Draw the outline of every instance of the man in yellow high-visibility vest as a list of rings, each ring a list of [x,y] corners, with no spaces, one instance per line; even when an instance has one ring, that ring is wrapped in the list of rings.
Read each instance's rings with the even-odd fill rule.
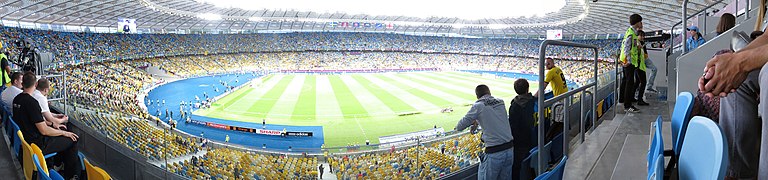
[[[0,69],[2,69],[2,76],[0,76],[0,83],[1,81],[4,86],[9,87],[10,87],[10,84],[11,80],[9,77],[11,70],[7,56],[5,55],[5,51],[3,47],[3,43],[4,42],[0,41]]]
[[[621,82],[621,95],[618,102],[625,104],[623,105],[627,113],[636,113],[640,111],[637,108],[632,105],[633,104],[636,85],[635,81],[636,77],[635,72],[639,66],[639,61],[641,57],[641,51],[639,47],[639,40],[636,32],[641,31],[643,27],[642,18],[639,14],[632,14],[629,18],[630,26],[625,33],[621,48],[620,56],[618,60],[623,64],[623,78]]]

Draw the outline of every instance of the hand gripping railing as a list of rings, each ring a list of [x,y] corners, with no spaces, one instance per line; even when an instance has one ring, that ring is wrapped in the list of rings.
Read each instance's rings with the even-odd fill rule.
[[[598,47],[594,45],[554,40],[546,40],[541,43],[539,51],[539,84],[538,95],[539,93],[538,102],[538,108],[540,112],[544,112],[544,108],[564,99],[570,99],[570,97],[577,93],[582,93],[580,100],[583,102],[584,98],[583,94],[588,88],[594,88],[592,92],[597,92],[598,72]],[[544,82],[545,68],[545,61],[546,47],[550,45],[585,48],[594,49],[594,68],[593,81],[584,85],[583,86],[552,98],[545,100],[544,95],[545,86],[543,86]],[[540,114],[538,117],[539,126],[538,127],[538,149],[543,149],[544,143],[544,126],[542,125],[544,121],[544,115]],[[566,133],[569,126],[568,120],[564,120],[563,137],[564,149],[563,153],[567,154],[567,148],[569,145],[569,141]],[[545,163],[542,153],[539,153],[538,158],[537,172],[543,172]],[[592,127],[595,128],[594,120],[596,117],[596,113],[595,109],[597,100],[595,95],[592,95],[592,115],[593,123]],[[566,108],[563,108],[565,112],[564,116],[568,118],[568,112],[567,107],[572,102],[566,102]],[[580,122],[583,122],[584,116],[579,116],[583,118]]]

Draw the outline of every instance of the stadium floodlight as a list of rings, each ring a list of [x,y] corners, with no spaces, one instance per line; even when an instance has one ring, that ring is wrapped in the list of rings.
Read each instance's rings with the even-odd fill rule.
[[[222,19],[221,15],[210,13],[205,13],[203,14],[198,14],[197,17],[205,20],[212,20],[210,21],[216,20],[220,20]]]

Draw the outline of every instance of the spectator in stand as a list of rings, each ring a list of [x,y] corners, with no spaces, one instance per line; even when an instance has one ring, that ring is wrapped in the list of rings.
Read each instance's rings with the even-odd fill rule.
[[[319,179],[322,179],[324,172],[324,168],[322,164],[320,164],[318,168],[319,172]]]
[[[768,179],[768,103],[768,63],[768,37],[760,36],[738,52],[718,55],[708,61],[704,70],[704,75],[700,78],[698,83],[700,91],[710,97],[717,96],[723,97],[720,102],[720,126],[729,144],[729,166],[726,170],[726,179]],[[758,114],[762,114],[762,121],[760,118]],[[761,133],[761,137],[755,136]]]
[[[38,102],[40,106],[41,112],[46,121],[51,124],[52,127],[63,130],[66,129],[65,123],[68,122],[68,117],[63,114],[55,114],[51,112],[48,103],[47,95],[50,91],[50,82],[45,78],[40,78],[37,82],[36,90],[34,91],[32,95]]]
[[[625,34],[621,48],[619,60],[623,63],[623,74],[620,91],[622,95],[619,99],[619,102],[624,104],[625,111],[631,113],[636,113],[640,111],[632,105],[636,89],[635,82],[635,72],[637,69],[639,60],[641,56],[637,34],[636,32],[641,31],[643,27],[642,18],[639,14],[632,14],[629,18],[630,25]]]
[[[41,149],[43,154],[48,154],[56,152],[59,157],[63,160],[66,169],[62,174],[65,179],[77,179],[77,176],[80,174],[81,166],[78,154],[78,149],[76,144],[79,137],[74,133],[53,128],[47,125],[42,114],[42,110],[38,102],[31,94],[35,92],[36,76],[33,72],[26,72],[23,77],[22,83],[24,91],[15,97],[13,103],[13,118],[20,127],[26,141],[32,144],[37,144]]]
[[[721,15],[721,16],[717,26],[716,27],[716,31],[717,35],[720,35],[725,32],[729,30],[735,26],[736,22],[735,17],[733,14],[729,13],[725,13]]]
[[[554,60],[548,57],[545,62],[545,68],[548,70],[545,76],[545,83],[542,85],[545,87],[551,85],[555,97],[565,93],[569,90],[568,89],[564,73],[559,67],[555,66]],[[547,132],[546,137],[547,141],[556,136],[562,131],[563,125],[563,118],[564,113],[562,105],[563,101],[558,101],[551,106],[557,108],[551,112],[555,114],[551,120],[551,127]],[[535,97],[539,97],[538,90],[534,96]]]
[[[470,126],[476,127],[478,122],[483,129],[482,139],[485,143],[485,156],[481,160],[478,170],[478,179],[511,179],[513,160],[513,139],[504,103],[502,99],[498,99],[492,96],[488,86],[484,85],[478,85],[475,90],[476,95],[478,99],[472,106],[465,116],[459,121],[455,129],[460,132]]]
[[[509,122],[514,140],[514,159],[512,168],[512,179],[530,179],[531,175],[528,170],[531,168],[522,165],[522,160],[528,156],[531,149],[538,144],[533,131],[535,122],[533,114],[534,114],[534,105],[536,101],[529,91],[529,82],[525,79],[517,79],[514,83],[514,90],[518,95],[510,102],[509,113]]]
[[[643,97],[645,92],[645,88],[647,83],[646,72],[647,68],[646,65],[647,51],[645,48],[644,36],[645,37],[643,30],[639,30],[637,35],[638,37],[638,50],[640,54],[638,57],[639,59],[638,65],[638,69],[635,71],[636,79],[637,94],[635,102],[637,102],[637,105],[644,106],[650,105],[644,101]]]
[[[3,103],[6,108],[11,109],[12,107],[13,100],[16,96],[22,92],[22,73],[18,72],[13,72],[10,78],[11,78],[11,86],[2,91],[1,95]]]
[[[706,40],[704,39],[699,31],[698,27],[694,25],[688,28],[687,28],[689,35],[688,39],[687,40],[687,44],[686,48],[687,52],[693,51],[695,49],[706,42]]]

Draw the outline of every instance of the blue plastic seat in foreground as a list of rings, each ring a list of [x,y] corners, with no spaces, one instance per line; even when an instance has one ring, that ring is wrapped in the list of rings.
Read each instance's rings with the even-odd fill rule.
[[[678,167],[679,179],[714,180],[724,180],[725,170],[728,165],[728,145],[724,136],[718,125],[710,119],[705,117],[697,116],[691,119],[686,131],[686,137],[696,137],[694,138],[689,138],[684,141],[682,146],[678,163]]]
[[[651,167],[654,171],[653,173],[648,176],[648,180],[663,180],[664,178],[664,156],[662,155],[657,155],[656,159],[652,165],[652,167]]]
[[[550,156],[550,152],[552,144],[552,141],[551,141],[543,146],[543,151],[539,151],[538,147],[535,147],[530,151],[530,155],[525,159],[530,159],[529,162],[530,162],[529,166],[534,169],[536,170],[539,162],[538,161],[538,157],[539,153],[542,153],[544,157],[543,158],[543,162],[544,162],[548,165],[551,157]],[[538,174],[542,174],[547,169],[545,169],[540,172],[539,171],[535,172]],[[545,167],[547,167],[546,164]]]
[[[563,157],[556,167],[554,168],[550,171],[544,173],[535,178],[535,180],[561,180],[563,177],[564,172],[564,168],[567,162],[567,156],[563,156]]]
[[[33,154],[33,159],[32,157],[35,166],[37,170],[37,175],[38,179],[43,180],[64,180],[64,179],[59,173],[52,169],[48,170],[44,170],[41,165],[38,159],[37,155]],[[44,173],[47,172],[49,173]]]
[[[550,150],[550,155],[551,161],[555,161],[559,159],[563,156],[563,133],[561,133],[551,140],[553,141],[549,142],[552,144]],[[555,163],[557,162],[553,162],[551,163]]]
[[[648,151],[647,158],[647,166],[648,178],[652,175],[655,170],[653,164],[656,159],[657,156],[663,156],[664,146],[662,132],[662,119],[659,115],[657,119],[654,123],[654,133],[652,137],[650,146]]]
[[[691,93],[687,92],[682,92],[678,95],[672,115],[671,120],[672,141],[673,145],[673,150],[676,156],[679,156],[681,147],[685,137],[686,126],[687,127],[690,120],[691,113],[693,106],[693,97]]]

